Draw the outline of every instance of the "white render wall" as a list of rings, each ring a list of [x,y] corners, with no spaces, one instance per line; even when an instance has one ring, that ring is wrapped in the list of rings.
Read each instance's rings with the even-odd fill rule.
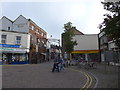
[[[29,50],[30,46],[30,35],[28,34],[18,33],[10,32],[0,31],[0,38],[2,34],[7,35],[7,39],[6,44],[10,44],[15,45],[16,43],[16,36],[21,36],[21,47],[19,48],[28,48]],[[1,39],[0,42],[1,44]]]
[[[4,17],[0,19],[0,30],[7,30],[8,32],[8,27],[10,27],[10,32],[13,28],[12,23],[13,25],[13,23],[5,17]]]
[[[27,32],[28,34],[29,30],[29,27],[28,20],[24,17],[21,15],[14,21],[13,26],[13,31],[22,32]]]
[[[74,46],[74,50],[98,50],[99,49],[98,46],[98,35],[96,34],[88,34],[84,35],[75,35],[73,38],[73,40],[76,40],[78,44],[79,45]]]

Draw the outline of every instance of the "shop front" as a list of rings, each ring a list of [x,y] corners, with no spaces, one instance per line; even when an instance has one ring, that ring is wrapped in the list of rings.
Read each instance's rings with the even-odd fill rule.
[[[99,53],[99,50],[75,50],[77,51],[72,51],[71,56],[73,57],[70,57],[78,60],[81,59],[81,60],[94,61],[98,61],[99,57],[98,58]]]
[[[6,47],[2,45],[2,47],[0,47],[1,56],[2,62],[2,64],[25,64],[29,63],[28,54],[29,56],[28,52],[29,54],[29,49],[23,49],[19,47],[21,46],[17,45],[9,45],[9,48],[6,44],[7,47]]]

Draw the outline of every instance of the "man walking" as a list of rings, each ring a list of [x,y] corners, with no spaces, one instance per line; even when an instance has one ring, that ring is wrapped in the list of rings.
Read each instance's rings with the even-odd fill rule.
[[[56,69],[59,73],[59,64],[58,66],[59,62],[59,59],[56,57],[54,61],[53,68],[52,67],[52,71],[53,73]]]

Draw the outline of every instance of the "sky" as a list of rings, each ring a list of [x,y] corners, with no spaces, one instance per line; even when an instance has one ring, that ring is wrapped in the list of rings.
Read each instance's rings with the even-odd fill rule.
[[[28,19],[30,19],[47,32],[48,36],[48,39],[52,34],[52,37],[59,39],[61,38],[61,33],[65,32],[64,31],[64,24],[65,24],[70,21],[72,24],[74,26],[80,31],[85,34],[98,34],[100,31],[98,27],[100,23],[102,23],[104,17],[103,16],[106,12],[104,9],[102,3],[101,5],[101,0],[38,0],[16,0],[5,0],[1,2],[0,3],[0,12],[3,12],[0,14],[0,18],[3,16],[5,16],[12,20],[13,21],[20,15],[22,15]]]

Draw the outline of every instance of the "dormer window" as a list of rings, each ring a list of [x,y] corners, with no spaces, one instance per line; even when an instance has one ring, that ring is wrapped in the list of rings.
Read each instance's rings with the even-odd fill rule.
[[[10,27],[8,27],[8,30],[10,30]]]

